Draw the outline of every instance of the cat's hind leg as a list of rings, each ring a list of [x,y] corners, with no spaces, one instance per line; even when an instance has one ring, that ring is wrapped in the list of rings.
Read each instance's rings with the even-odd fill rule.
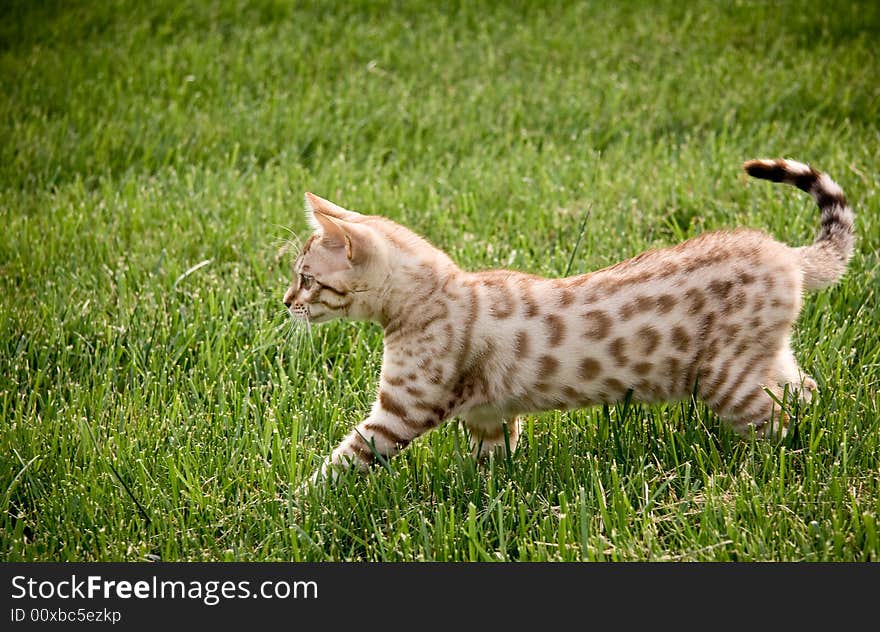
[[[752,385],[739,390],[734,401],[724,407],[713,407],[716,413],[740,435],[749,436],[752,431],[759,437],[785,437],[789,423],[789,416],[780,404],[783,400],[783,390],[776,385],[769,386],[757,385]]]
[[[700,396],[718,416],[740,435],[749,436],[752,432],[761,437],[774,436],[785,437],[790,418],[780,404],[784,397],[784,389],[777,384],[775,366],[759,354],[751,357],[744,356],[717,359],[712,365],[706,368],[699,384]]]
[[[700,383],[700,396],[712,409],[739,434],[747,436],[753,431],[759,436],[785,436],[789,422],[790,407],[796,400],[804,404],[809,404],[818,391],[816,382],[800,369],[787,341],[777,352],[767,353],[760,348],[749,354],[716,358],[706,369],[706,379]]]
[[[467,412],[462,417],[469,434],[469,442],[473,455],[477,458],[485,458],[494,451],[501,456],[506,455],[508,448],[511,454],[516,450],[520,428],[520,420],[516,417],[504,419],[497,409],[486,407],[481,407]]]

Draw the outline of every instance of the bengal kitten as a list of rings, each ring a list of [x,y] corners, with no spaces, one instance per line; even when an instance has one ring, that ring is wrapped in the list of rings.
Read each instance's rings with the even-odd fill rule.
[[[317,324],[336,318],[377,321],[384,329],[384,349],[378,394],[368,417],[343,439],[312,480],[352,467],[364,470],[379,457],[392,457],[422,434],[454,416],[464,420],[476,456],[498,449],[516,449],[521,414],[552,409],[568,409],[621,401],[654,402],[697,396],[740,434],[784,434],[789,420],[778,404],[787,389],[808,403],[816,391],[816,382],[800,370],[790,347],[790,331],[801,307],[802,291],[825,288],[842,277],[854,248],[853,214],[840,187],[826,175],[800,162],[779,159],[746,161],[744,168],[751,176],[796,186],[814,196],[821,212],[821,228],[813,245],[792,248],[759,231],[744,229],[706,233],[666,249],[648,251],[600,271],[559,279],[548,279],[511,270],[464,272],[447,255],[410,230],[388,219],[349,211],[306,192],[307,217],[315,231],[295,261],[293,282],[282,299],[294,318]]]

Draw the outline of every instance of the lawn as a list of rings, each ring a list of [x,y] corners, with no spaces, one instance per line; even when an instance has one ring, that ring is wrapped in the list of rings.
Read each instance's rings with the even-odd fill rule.
[[[0,10],[0,560],[880,560],[880,253],[880,168],[880,4],[873,2],[375,2],[19,2]],[[748,224],[795,245],[811,243],[820,225],[814,201],[795,189],[746,179],[739,166],[745,159],[778,155],[809,162],[838,180],[855,208],[858,242],[848,274],[838,286],[807,296],[794,340],[795,356],[820,385],[818,402],[794,412],[794,429],[781,443],[739,439],[700,403],[618,406],[527,416],[519,451],[512,458],[477,464],[467,454],[465,433],[456,423],[443,426],[367,477],[348,477],[322,495],[297,496],[297,487],[371,406],[381,362],[382,330],[375,324],[336,322],[306,330],[294,328],[281,303],[297,243],[309,234],[302,210],[307,189],[356,210],[387,215],[423,234],[468,269],[507,267],[552,276],[583,272],[714,229]]]

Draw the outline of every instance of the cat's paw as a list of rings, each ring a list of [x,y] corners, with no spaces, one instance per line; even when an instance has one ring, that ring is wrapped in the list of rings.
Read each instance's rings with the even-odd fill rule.
[[[808,406],[818,394],[818,386],[814,379],[808,376],[804,376],[800,387],[797,391],[799,401],[803,404]]]
[[[334,484],[338,479],[340,475],[340,470],[338,464],[334,464],[330,459],[326,459],[318,470],[315,471],[309,479],[309,484],[314,487],[325,486],[329,484]]]
[[[473,440],[469,441],[470,452],[473,458],[480,461],[488,459],[491,454],[494,454],[496,458],[506,458],[508,454],[508,444],[503,441],[484,441],[476,442]],[[511,455],[515,450],[515,445],[510,447]]]
[[[756,437],[766,439],[782,440],[787,436],[788,430],[788,419],[784,418],[774,417],[773,419],[747,424],[741,434],[746,435],[753,432]]]
[[[302,497],[307,495],[314,490],[322,490],[331,485],[338,479],[339,475],[338,469],[327,458],[318,469],[298,486],[296,496]]]

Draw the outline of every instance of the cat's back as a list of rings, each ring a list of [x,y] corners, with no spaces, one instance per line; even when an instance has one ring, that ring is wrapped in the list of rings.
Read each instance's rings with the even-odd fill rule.
[[[764,334],[787,326],[795,319],[800,308],[800,273],[788,247],[759,231],[742,229],[707,233],[671,247],[648,251],[609,267],[588,274],[552,279],[502,269],[471,274],[481,303],[474,345],[488,374],[502,376],[495,384],[499,396],[506,393],[529,398],[527,409],[579,405],[586,401],[613,401],[632,386],[638,400],[653,401],[682,396],[693,382],[692,370],[704,356],[723,347],[755,343]]]
[[[631,258],[593,272],[561,278],[547,278],[511,270],[488,270],[469,274],[471,284],[480,288],[485,304],[485,313],[495,321],[503,321],[517,316],[528,320],[592,305],[608,309],[619,308],[619,318],[627,320],[633,309],[624,306],[633,303],[635,309],[647,309],[650,304],[660,309],[661,316],[685,296],[706,292],[725,298],[732,292],[740,298],[740,290],[752,285],[771,293],[780,283],[796,293],[800,291],[800,272],[793,249],[760,230],[742,228],[707,232],[670,247],[648,250]]]

